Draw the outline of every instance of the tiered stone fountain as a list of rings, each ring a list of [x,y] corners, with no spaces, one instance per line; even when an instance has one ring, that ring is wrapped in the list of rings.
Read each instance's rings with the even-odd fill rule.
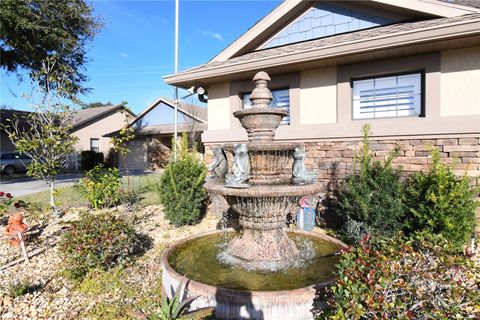
[[[267,85],[271,78],[264,72],[258,72],[253,79],[256,86],[251,95],[252,107],[234,113],[248,133],[248,143],[223,146],[224,150],[234,153],[234,162],[231,173],[218,172],[204,185],[209,193],[223,196],[234,211],[238,213],[241,230],[232,237],[231,233],[217,232],[212,235],[199,236],[180,242],[166,253],[163,260],[163,284],[168,294],[182,279],[182,273],[190,278],[186,291],[188,296],[197,297],[192,304],[193,309],[210,306],[215,308],[216,317],[228,319],[310,319],[320,300],[319,289],[331,281],[333,265],[336,261],[332,254],[343,244],[327,236],[297,232],[290,237],[285,230],[287,214],[294,212],[302,196],[313,196],[321,191],[321,185],[315,182],[315,176],[307,171],[303,161],[305,154],[303,146],[298,144],[274,142],[275,131],[288,113],[287,109],[271,107],[272,95]],[[291,177],[282,175],[292,156],[294,160]],[[223,152],[218,152],[216,163],[226,162],[226,158],[221,159]]]

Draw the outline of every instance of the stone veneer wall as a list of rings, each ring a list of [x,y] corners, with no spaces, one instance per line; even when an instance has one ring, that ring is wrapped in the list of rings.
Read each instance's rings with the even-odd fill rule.
[[[374,153],[375,159],[384,160],[390,151],[400,145],[400,153],[394,162],[394,166],[401,166],[405,174],[421,171],[428,171],[431,158],[428,151],[430,147],[438,148],[443,162],[451,165],[457,175],[467,174],[471,179],[472,185],[480,187],[480,136],[478,137],[447,138],[403,139],[385,139],[377,140],[372,138],[370,142],[370,148]],[[308,168],[318,173],[318,181],[325,186],[324,192],[328,191],[335,183],[340,181],[353,171],[354,158],[359,149],[361,142],[357,140],[321,140],[304,142],[307,154],[305,162]],[[205,151],[205,162],[210,163],[213,156],[211,149],[215,146],[207,144]],[[480,206],[477,210],[477,224],[476,233],[480,238]],[[285,173],[289,174],[291,163],[289,163]]]

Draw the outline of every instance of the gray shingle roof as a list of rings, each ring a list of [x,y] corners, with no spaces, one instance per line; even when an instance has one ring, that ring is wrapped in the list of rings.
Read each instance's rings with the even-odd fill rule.
[[[214,67],[225,66],[237,63],[263,58],[273,57],[284,54],[291,53],[298,53],[320,47],[348,43],[352,41],[367,39],[379,36],[392,35],[402,32],[417,30],[450,24],[452,23],[478,19],[480,18],[480,13],[475,13],[460,16],[445,18],[439,18],[427,20],[411,22],[404,22],[388,25],[327,37],[267,49],[255,51],[239,56],[224,61],[212,62],[178,73],[180,74],[192,72],[192,71],[207,70]],[[480,0],[474,0],[479,3]],[[461,1],[468,1],[466,0],[458,0]]]
[[[73,119],[74,127],[80,126],[80,125],[109,113],[113,111],[118,109],[122,109],[127,110],[126,106],[120,105],[113,105],[109,106],[99,107],[94,108],[75,110],[73,112]]]
[[[480,0],[438,0],[440,1],[454,4],[459,5],[476,8],[480,8]]]

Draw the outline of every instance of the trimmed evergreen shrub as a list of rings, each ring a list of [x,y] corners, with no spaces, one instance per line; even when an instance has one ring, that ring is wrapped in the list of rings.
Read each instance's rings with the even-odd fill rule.
[[[391,152],[384,163],[373,161],[373,156],[369,148],[370,125],[366,125],[362,128],[363,134],[363,141],[359,156],[355,160],[354,166],[359,166],[355,173],[347,177],[338,190],[336,211],[344,219],[344,234],[348,241],[357,242],[367,233],[377,233],[381,235],[392,235],[403,228],[402,186],[401,179],[401,170],[392,168],[391,163],[398,153],[398,148]]]
[[[101,214],[95,215],[87,213],[81,213],[79,221],[71,222],[69,228],[62,236],[58,246],[60,252],[64,260],[65,266],[64,270],[67,276],[73,279],[82,279],[91,269],[98,268],[104,270],[120,264],[128,263],[136,253],[140,251],[142,237],[136,233],[134,226],[126,221],[111,214]]]
[[[86,171],[93,169],[96,165],[103,164],[104,160],[104,154],[101,152],[97,152],[90,150],[86,150],[88,151],[82,151],[81,154],[81,165],[83,170]]]
[[[470,187],[468,176],[464,176],[460,178],[455,176],[451,169],[440,161],[440,155],[438,149],[432,149],[432,158],[433,162],[428,173],[421,172],[410,175],[405,183],[404,201],[406,218],[407,222],[406,231],[411,232],[418,230],[423,230],[435,234],[441,234],[459,248],[468,243],[474,231],[475,223],[475,209],[478,204],[474,199],[475,194],[479,192]]]
[[[193,224],[199,220],[205,208],[206,200],[206,193],[203,184],[206,174],[206,167],[197,157],[196,152],[189,152],[187,137],[184,133],[182,136],[182,142],[178,148],[179,152],[176,161],[172,159],[166,167],[159,184],[160,201],[164,209],[165,215],[171,224],[178,226],[182,225]]]
[[[327,293],[330,309],[324,310],[320,319],[438,319],[480,319],[480,293],[479,282],[480,266],[465,256],[451,254],[454,249],[443,237],[424,234],[416,234],[409,238],[399,235],[389,239],[384,239],[365,237],[358,246],[344,250],[338,265],[337,280]]]

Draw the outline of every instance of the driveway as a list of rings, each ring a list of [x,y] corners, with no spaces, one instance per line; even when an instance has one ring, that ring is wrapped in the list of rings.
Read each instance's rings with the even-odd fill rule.
[[[15,196],[21,196],[37,192],[43,191],[49,189],[48,185],[43,181],[35,180],[25,175],[18,175],[8,176],[2,175],[0,178],[0,191],[8,192]],[[81,173],[68,173],[57,176],[56,181],[56,186],[60,187],[72,185],[76,182],[84,175]]]

